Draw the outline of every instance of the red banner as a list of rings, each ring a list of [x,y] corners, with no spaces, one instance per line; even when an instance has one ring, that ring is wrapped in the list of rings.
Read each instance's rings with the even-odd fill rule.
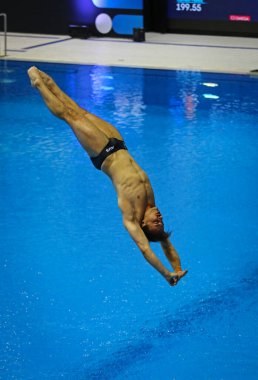
[[[251,16],[239,15],[230,15],[229,18],[230,21],[237,21],[250,22],[251,20]]]

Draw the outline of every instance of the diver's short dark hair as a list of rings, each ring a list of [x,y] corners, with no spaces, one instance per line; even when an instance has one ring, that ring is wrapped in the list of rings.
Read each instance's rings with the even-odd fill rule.
[[[164,230],[158,231],[151,231],[146,225],[142,227],[142,229],[145,235],[150,242],[158,242],[165,241],[171,234],[171,232],[165,232]]]

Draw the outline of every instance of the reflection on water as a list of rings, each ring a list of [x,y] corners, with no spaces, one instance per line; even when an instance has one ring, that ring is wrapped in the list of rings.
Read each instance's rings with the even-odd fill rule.
[[[176,74],[176,79],[179,84],[181,88],[178,95],[182,99],[183,103],[185,112],[185,116],[187,120],[191,120],[195,119],[196,115],[196,111],[199,102],[198,97],[198,88],[200,85],[202,77],[202,74],[197,72],[177,71]]]
[[[124,74],[112,74],[112,69],[107,67],[94,66],[91,73],[92,93],[92,98],[93,96],[95,106],[104,106],[112,104],[112,116],[114,125],[115,125],[123,131],[129,126],[137,132],[140,132],[140,128],[142,125],[144,118],[144,113],[145,107],[143,99],[143,75],[137,75],[134,79],[133,85],[129,82],[125,82],[122,87],[117,85],[117,77]]]

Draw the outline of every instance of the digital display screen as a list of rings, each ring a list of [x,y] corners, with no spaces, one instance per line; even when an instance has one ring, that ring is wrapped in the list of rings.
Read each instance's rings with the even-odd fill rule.
[[[169,0],[169,7],[168,11],[169,19],[190,20],[224,21],[254,22],[258,22],[258,0]]]

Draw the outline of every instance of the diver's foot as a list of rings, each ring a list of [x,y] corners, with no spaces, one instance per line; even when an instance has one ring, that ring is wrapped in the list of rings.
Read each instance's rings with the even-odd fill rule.
[[[45,84],[40,74],[40,71],[34,66],[28,70],[28,75],[31,81],[32,86],[37,88],[37,89],[40,93],[46,105],[53,114],[58,117],[62,119],[65,119],[67,112],[66,113],[66,108],[63,102],[61,102]]]
[[[34,65],[33,67],[31,67],[28,71],[28,75],[29,75],[32,87],[38,87],[40,84],[41,80],[42,80],[40,76],[39,71]]]
[[[170,277],[169,277],[168,281],[171,286],[173,286],[177,285],[177,284],[181,278],[185,276],[186,275],[188,271],[186,270],[182,271],[179,271],[171,273]]]

